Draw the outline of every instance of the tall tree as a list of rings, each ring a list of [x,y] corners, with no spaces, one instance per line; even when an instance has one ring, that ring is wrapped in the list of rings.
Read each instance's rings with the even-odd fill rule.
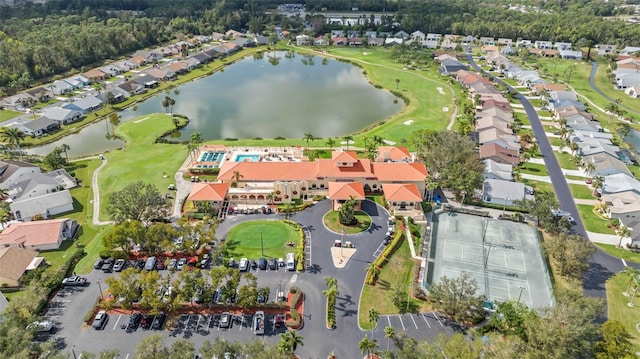
[[[315,138],[312,133],[308,131],[304,133],[303,140],[305,140],[306,141],[307,149],[309,149],[309,142],[315,140]]]
[[[631,340],[632,337],[621,322],[614,320],[609,320],[604,323],[600,329],[601,334],[601,338],[595,345],[595,359],[631,359],[636,357]]]
[[[463,272],[456,278],[443,277],[436,283],[431,285],[429,289],[429,299],[435,308],[447,314],[458,322],[468,321],[476,318],[482,310],[483,296],[477,294],[478,285],[475,279],[467,272]]]
[[[153,335],[143,338],[139,343],[136,349],[136,358],[141,359],[164,359],[170,357],[169,351],[164,346],[164,338],[159,334],[153,334]]]
[[[336,143],[336,140],[334,138],[330,137],[329,137],[326,142],[326,145],[330,148],[328,149],[332,150]]]
[[[146,223],[153,219],[159,219],[167,217],[171,209],[169,204],[160,193],[155,185],[151,184],[146,184],[141,181],[137,181],[127,186],[123,189],[110,195],[107,211],[116,222],[123,222],[129,220],[137,220]]]
[[[548,256],[553,260],[561,275],[571,278],[579,279],[588,268],[588,259],[591,258],[596,251],[595,246],[580,236],[562,232],[555,235],[551,235],[543,242],[543,247]]]
[[[347,150],[349,150],[349,146],[350,144],[353,140],[353,136],[349,135],[344,136],[343,138],[345,141],[347,146]]]
[[[20,143],[24,140],[26,136],[24,132],[15,127],[6,127],[2,133],[2,138],[11,145],[15,145],[18,151],[19,157],[22,157],[22,153]]]
[[[361,355],[366,353],[366,359],[370,358],[370,354],[378,347],[377,341],[375,338],[369,339],[366,335],[359,343],[359,347],[361,351]]]

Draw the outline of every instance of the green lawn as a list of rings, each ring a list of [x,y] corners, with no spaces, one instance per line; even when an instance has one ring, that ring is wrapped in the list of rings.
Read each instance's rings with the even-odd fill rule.
[[[565,152],[554,152],[555,155],[558,161],[561,168],[564,169],[577,170],[578,168],[574,161],[574,157],[570,154]]]
[[[338,217],[339,211],[329,211],[323,218],[324,225],[330,230],[337,233],[341,233],[343,228],[346,234],[354,234],[362,232],[366,230],[370,227],[371,223],[371,219],[369,215],[364,212],[360,211],[356,212],[355,215],[358,224],[350,226],[346,226],[339,223]]]
[[[289,241],[296,244],[300,243],[300,236],[299,231],[292,226],[281,221],[265,220],[257,220],[242,223],[232,228],[228,234],[225,243],[226,255],[237,259],[241,258],[256,259],[261,257],[272,258],[283,258],[287,252],[293,252],[295,248],[286,245]],[[262,253],[261,245],[264,247],[264,253]]]
[[[23,114],[20,112],[5,110],[0,109],[0,122],[5,121]]]
[[[376,203],[382,207],[385,207],[383,195],[381,194],[377,194],[375,195],[369,195],[365,197],[367,198],[365,199],[370,200]]]
[[[105,154],[108,162],[102,170],[99,177],[99,183],[101,199],[100,206],[100,220],[108,220],[109,218],[106,208],[110,195],[122,189],[130,183],[139,180],[156,185],[160,191],[166,190],[167,186],[174,182],[173,176],[187,157],[187,151],[185,146],[168,144],[160,144],[154,143],[157,137],[174,127],[171,116],[166,114],[154,114],[141,116],[140,120],[134,120],[123,124],[116,128],[116,134],[120,135],[126,142],[126,149],[112,152]]]
[[[593,190],[585,184],[583,185],[573,184],[569,184],[570,189],[572,194],[574,198],[583,199],[596,199],[593,195]]]
[[[614,245],[595,243],[598,247],[607,253],[615,257],[623,259],[628,262],[640,263],[640,253],[627,250],[622,248],[618,248]]]
[[[555,193],[554,187],[551,183],[539,181],[525,179],[521,180],[520,181],[520,182],[533,187],[535,191],[539,192],[540,191]]]
[[[557,137],[548,137],[548,139],[551,145],[554,146],[560,147],[564,146],[563,140],[561,138]]]
[[[634,345],[634,350],[640,350],[640,333],[636,330],[636,326],[640,321],[640,298],[636,298],[635,307],[630,307],[626,304],[630,302],[631,298],[622,294],[627,288],[630,278],[629,274],[622,272],[608,279],[606,283],[607,302],[608,312],[608,319],[620,321],[624,325],[631,336],[631,341]]]
[[[540,176],[548,176],[548,172],[545,165],[534,163],[528,162],[521,166],[520,172],[523,173],[535,175]]]
[[[590,205],[577,204],[578,209],[586,230],[592,232],[597,233],[610,234],[614,234],[613,230],[607,227],[608,221],[600,218],[593,211],[594,206]]]

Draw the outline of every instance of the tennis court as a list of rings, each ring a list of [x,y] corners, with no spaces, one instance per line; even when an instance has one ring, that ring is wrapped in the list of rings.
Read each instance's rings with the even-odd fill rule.
[[[432,230],[432,239],[427,278],[427,283],[437,282],[443,276],[454,278],[464,271],[468,272],[477,280],[479,294],[485,294],[490,301],[495,302],[509,299],[518,300],[534,308],[553,306],[554,302],[549,274],[543,258],[535,228],[529,225],[515,222],[452,212],[441,212],[433,215]]]

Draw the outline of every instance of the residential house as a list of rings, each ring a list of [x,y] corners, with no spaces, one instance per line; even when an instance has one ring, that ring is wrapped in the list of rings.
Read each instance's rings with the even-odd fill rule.
[[[389,38],[385,38],[385,43],[384,41],[385,46],[389,46],[400,45],[404,42],[403,38],[397,37],[387,37]],[[335,42],[334,43],[335,45]]]
[[[21,93],[3,98],[0,101],[0,108],[5,108],[3,109],[10,110],[19,111],[24,110],[25,106],[30,103],[34,104],[38,101],[35,97],[30,94],[25,92],[26,93]]]
[[[77,121],[82,118],[82,112],[78,110],[69,108],[57,107],[47,107],[42,110],[42,116],[51,119],[58,122],[60,124],[66,125]]]
[[[486,130],[494,128],[504,133],[511,133],[510,123],[504,119],[496,116],[485,116],[477,119],[476,122],[476,131],[480,133]]]
[[[501,163],[494,161],[490,159],[483,160],[486,169],[482,172],[485,179],[492,179],[506,181],[513,181],[513,166],[510,164]]]
[[[484,160],[489,159],[495,162],[505,164],[509,164],[516,167],[519,163],[519,152],[516,150],[503,147],[496,143],[491,143],[489,144],[481,145],[479,149],[480,158]]]
[[[12,185],[12,184],[20,181],[24,176],[28,176],[31,174],[41,173],[41,168],[33,164],[21,161],[0,161],[0,188],[5,189]]]
[[[583,55],[582,51],[576,50],[577,51],[571,50],[561,50],[559,54],[562,59],[564,59],[581,60]]]
[[[617,50],[616,45],[604,44],[597,44],[596,47],[597,51],[597,55],[603,56],[604,55],[611,54],[615,54]]]
[[[328,182],[328,193],[327,198],[332,201],[332,210],[339,210],[346,201],[353,200],[357,201],[354,207],[355,210],[361,210],[361,202],[365,200],[365,196],[364,187],[362,182]]]
[[[24,123],[14,124],[10,126],[17,126],[21,131],[27,135],[34,137],[39,137],[45,134],[51,134],[59,131],[61,127],[60,122],[51,119],[46,117],[42,117]]]
[[[476,117],[479,118],[489,116],[495,116],[503,119],[509,122],[513,122],[513,114],[509,108],[505,108],[500,106],[495,106],[493,107],[483,108],[482,110],[476,113]]]
[[[586,112],[585,110],[575,106],[569,106],[559,109],[557,112],[556,110],[554,115],[557,119],[570,117],[573,116],[578,115],[590,121],[595,121],[595,117],[590,113]]]
[[[211,39],[219,42],[227,39],[226,35],[221,33],[215,32],[214,31],[211,35]],[[279,31],[276,32],[280,34],[281,28],[278,27]],[[280,36],[279,38],[281,38]]]
[[[553,43],[550,41],[535,41],[534,46],[537,49],[552,49],[553,47]]]
[[[41,216],[44,218],[73,210],[73,200],[69,192],[54,178],[41,173],[35,173],[27,176],[23,176],[6,188],[6,192],[10,198],[10,208],[14,216],[18,220],[30,220],[36,216]]]
[[[257,45],[253,39],[249,39],[242,37],[238,37],[240,38],[236,38],[233,42],[238,46],[241,48],[254,47]]]
[[[626,46],[628,47],[623,48],[620,52],[621,55],[631,55],[640,52],[640,47]]]
[[[230,30],[228,30],[225,34],[226,38],[232,39],[236,39],[241,37],[245,37],[247,35],[243,33],[232,29]]]
[[[382,38],[369,38],[368,43],[369,46],[383,46],[384,44],[384,39]]]
[[[588,131],[595,132],[602,132],[603,130],[597,121],[592,121],[587,117],[586,117],[581,114],[576,114],[574,115],[566,116],[561,118],[566,119],[566,126],[574,130]]]
[[[640,86],[640,73],[635,72],[631,73],[618,73],[621,71],[617,71],[615,76],[616,86],[617,89],[625,89],[631,87]]]
[[[200,52],[193,55],[189,58],[185,59],[186,60],[192,59],[197,61],[198,65],[203,64],[209,63],[209,62],[213,61],[213,58],[206,53],[204,52]]]
[[[483,202],[488,203],[507,206],[513,206],[515,201],[530,200],[534,200],[533,189],[529,186],[516,182],[491,179],[486,179],[483,183],[482,196]]]
[[[528,50],[531,55],[534,55],[540,57],[545,57],[549,58],[554,57],[558,57],[559,53],[559,51],[554,49],[542,49],[532,48]]]
[[[368,37],[366,38],[371,39],[378,38],[377,33],[377,31],[374,31],[370,30],[368,31],[364,31],[363,36],[364,37]]]
[[[439,41],[442,39],[442,35],[441,34],[429,33],[428,33],[425,38],[423,35],[423,39],[425,40],[434,41]]]
[[[123,90],[126,94],[118,94],[124,98],[128,98],[130,96],[140,94],[146,92],[146,87],[143,85],[138,83],[134,80],[130,80],[119,84],[114,90],[117,89]],[[114,93],[114,99],[115,97],[116,93],[115,95]]]
[[[90,79],[91,82],[100,82],[112,76],[109,74],[104,72],[99,69],[92,69],[82,74],[84,77]]]
[[[565,85],[561,84],[540,84],[532,86],[532,90],[533,90],[535,94],[541,94],[545,92],[549,93],[553,91],[566,91],[566,89]]]
[[[610,194],[606,194],[602,195],[601,200],[606,206],[607,216],[610,218],[618,218],[624,226],[630,226],[632,221],[637,223],[640,216],[640,194],[633,191],[627,191]],[[632,239],[636,240],[640,234],[640,226],[636,225],[633,229],[632,234],[635,234]]]
[[[559,51],[567,50],[571,50],[572,48],[572,43],[566,42],[555,42],[554,47]]]
[[[441,60],[440,61],[440,65],[439,69],[443,75],[455,74],[457,71],[462,70],[468,70],[468,65],[464,64],[457,60],[446,58]]]
[[[403,30],[397,31],[394,35],[395,38],[406,39],[410,38],[409,37],[409,34],[405,31]]]
[[[493,45],[483,45],[481,48],[481,52],[485,54],[491,53],[494,52],[498,52],[499,48],[497,46]]]
[[[349,38],[357,37],[361,37],[361,31],[357,30],[347,30],[347,34],[346,37]]]
[[[580,155],[584,157],[596,154],[606,153],[615,158],[620,158],[620,148],[614,145],[607,139],[592,138],[590,137],[583,138],[575,136],[571,136],[571,140],[578,145],[578,151]]]
[[[27,93],[34,97],[37,101],[42,102],[48,101],[53,95],[53,94],[49,88],[43,87],[35,87],[37,88],[32,88],[27,90],[26,93]]]
[[[133,56],[129,58],[129,62],[130,61],[136,65],[138,67],[140,67],[145,65],[148,63],[145,57],[139,56]]]
[[[549,102],[548,106],[551,111],[556,112],[563,108],[572,107],[578,108],[579,109],[583,111],[585,111],[587,107],[581,102],[576,100],[566,99],[560,99],[558,100],[553,102]]]
[[[455,41],[448,38],[445,38],[442,42],[440,46],[442,50],[448,51],[452,51],[456,49],[457,45],[457,44]]]
[[[124,72],[128,72],[136,69],[140,66],[135,62],[130,60],[123,60],[112,63],[114,64],[112,65],[118,68]]]
[[[492,37],[480,37],[479,41],[481,45],[488,46],[494,46],[495,44],[495,39]]]
[[[631,87],[627,87],[624,91],[627,95],[633,98],[637,98],[640,97],[640,86],[629,86]]]
[[[109,65],[99,68],[99,70],[109,75],[109,77],[114,77],[119,75],[123,73],[124,71],[120,68],[116,66],[112,65]]]
[[[162,53],[160,51],[154,50],[149,51],[147,50],[139,50],[132,55],[132,60],[137,57],[140,57],[144,59],[145,63],[153,63],[158,61],[162,59],[163,57]]]
[[[625,164],[617,157],[613,156],[606,152],[602,152],[591,155],[587,155],[582,158],[583,163],[591,163],[594,169],[589,172],[589,176],[599,176],[603,177],[611,175],[620,174],[632,175]]]
[[[321,36],[317,36],[319,37],[314,38],[313,43],[314,46],[325,46],[327,43],[325,38]]]
[[[24,222],[13,222],[0,233],[0,247],[4,248],[9,247],[25,248],[38,251],[58,249],[64,240],[73,240],[79,227],[75,219],[62,218],[64,219],[58,219]]]
[[[301,34],[296,36],[296,44],[299,46],[305,45],[309,45],[311,42],[311,37],[305,34]]]
[[[422,40],[421,42],[421,46],[422,48],[435,49],[438,47],[438,41],[436,40]]]
[[[236,44],[232,42],[228,42],[222,44],[215,48],[220,49],[218,48],[222,47],[227,55],[230,54],[234,53],[240,50],[241,48]]]
[[[427,36],[422,31],[416,30],[410,34],[410,38],[415,40],[418,41],[424,41]],[[434,34],[429,34],[432,35]]]
[[[348,45],[351,46],[362,46],[363,43],[362,38],[358,37],[353,37],[348,39]]]
[[[567,100],[576,101],[578,100],[577,95],[574,91],[550,91],[549,94],[548,98],[550,102],[558,102],[562,100]]]
[[[265,36],[258,35],[254,37],[254,41],[256,45],[261,46],[269,44],[270,42],[269,38]]]
[[[516,46],[519,48],[530,48],[534,45],[533,44],[531,40],[525,40],[521,39],[516,42]]]
[[[466,35],[468,36],[464,36],[461,40],[461,45],[465,46],[474,44],[477,40],[478,39],[471,35]]]
[[[575,130],[570,134],[570,142],[575,142],[584,141],[590,139],[597,139],[608,140],[610,141],[613,137],[613,133],[598,132]]]
[[[336,37],[332,38],[332,44],[335,46],[346,46],[348,43],[348,38],[344,37]]]
[[[499,46],[505,46],[512,47],[513,43],[513,41],[512,39],[504,38],[499,38],[497,42]]]
[[[76,110],[80,112],[85,115],[89,113],[97,110],[102,107],[103,101],[96,97],[91,95],[87,95],[80,98],[74,98],[73,101],[62,106],[62,108],[67,109]]]
[[[29,271],[37,268],[44,263],[44,258],[38,256],[37,252],[26,248],[10,247],[0,250],[0,286],[5,287],[19,287],[22,283],[23,275]]]
[[[82,75],[78,75],[70,77],[69,77],[62,80],[70,84],[73,88],[78,89],[88,86],[91,82],[90,80]]]
[[[218,58],[221,54],[216,47],[210,47],[203,50],[203,53],[211,57],[212,61]]]
[[[637,194],[640,194],[640,181],[633,177],[627,174],[621,173],[610,175],[604,177],[603,185],[601,191],[603,195],[631,191]]]
[[[167,71],[174,73],[173,77],[187,73],[189,70],[189,65],[185,62],[182,60],[178,61],[175,61],[168,64],[162,67],[161,70],[169,70]]]
[[[514,48],[510,46],[507,46],[500,49],[500,53],[507,56],[512,56],[517,54],[517,50]]]
[[[340,37],[346,37],[346,34],[344,30],[331,30],[331,38]]]
[[[167,68],[154,68],[146,71],[146,75],[148,75],[152,77],[157,81],[166,81],[174,79],[176,77],[176,73],[173,71]]]
[[[52,83],[51,87],[51,91],[56,95],[64,95],[70,93],[76,89],[71,85],[65,81],[59,80],[57,80]]]
[[[392,215],[406,215],[413,216],[417,213],[422,214],[421,205],[423,199],[416,185],[412,184],[394,184],[388,183],[382,185],[384,194],[388,208],[388,209]]]
[[[511,149],[516,151],[520,151],[521,145],[519,139],[517,135],[513,135],[511,130],[503,131],[501,129],[493,127],[487,127],[489,128],[484,128],[478,131],[478,141],[480,145],[493,144],[497,144],[507,149]]]

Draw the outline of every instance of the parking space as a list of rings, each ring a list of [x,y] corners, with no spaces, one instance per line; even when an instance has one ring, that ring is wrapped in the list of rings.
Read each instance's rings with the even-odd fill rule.
[[[424,337],[435,338],[438,334],[443,333],[451,334],[458,329],[441,316],[434,312],[424,312],[422,313],[412,313],[393,315],[384,315],[380,316],[376,330],[374,332],[374,336],[384,340],[384,329],[389,326],[393,327],[397,333],[404,332],[413,337]]]

